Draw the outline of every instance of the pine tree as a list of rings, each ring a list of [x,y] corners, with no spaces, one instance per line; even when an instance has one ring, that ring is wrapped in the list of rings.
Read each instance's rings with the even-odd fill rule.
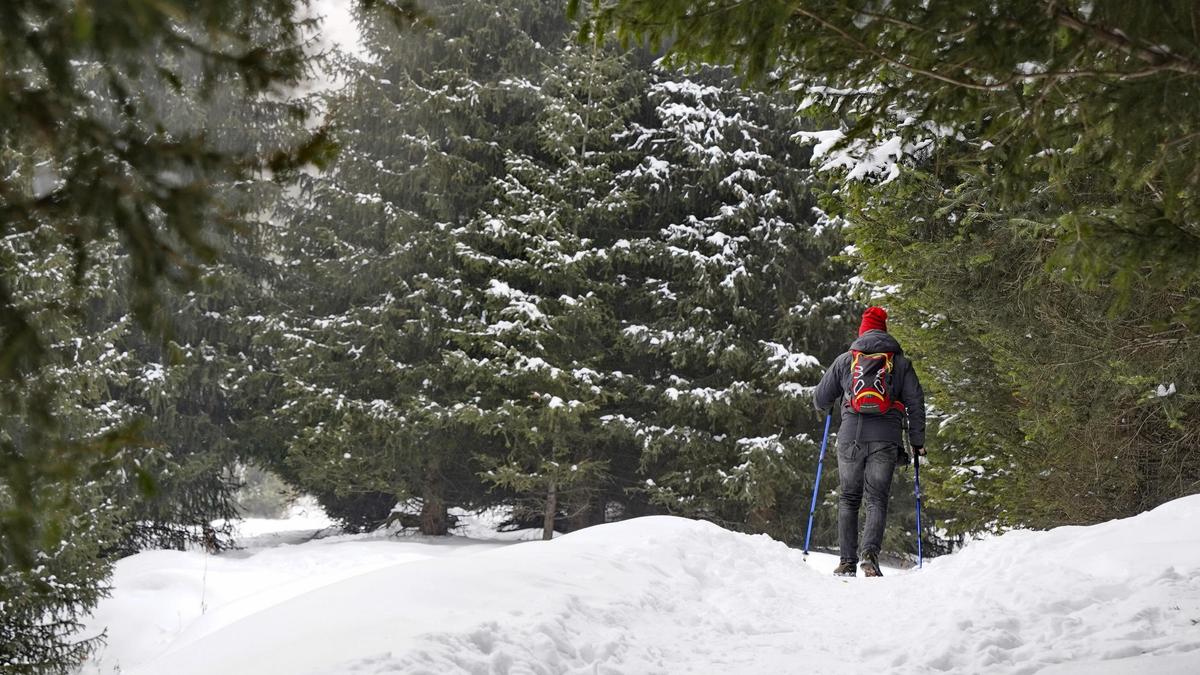
[[[6,672],[56,672],[68,670],[99,643],[100,636],[77,636],[78,620],[104,593],[112,559],[148,546],[183,547],[204,538],[212,518],[234,516],[228,467],[232,462],[230,398],[220,394],[237,351],[251,334],[236,319],[219,313],[247,297],[210,292],[218,275],[229,273],[247,259],[230,258],[228,268],[204,263],[202,254],[227,248],[242,235],[216,228],[244,223],[250,202],[237,196],[264,186],[263,180],[238,180],[256,156],[286,158],[313,135],[300,129],[305,108],[269,100],[245,100],[246,83],[222,68],[207,68],[197,53],[208,48],[198,43],[195,50],[164,49],[153,75],[128,65],[137,53],[115,57],[113,62],[79,58],[60,85],[80,86],[90,95],[71,125],[93,115],[116,135],[92,138],[84,152],[105,155],[105,141],[123,144],[122,134],[143,134],[136,147],[111,149],[111,156],[71,158],[73,126],[47,145],[11,133],[0,139],[6,196],[40,199],[45,203],[8,202],[5,207],[25,209],[5,243],[2,281],[13,317],[28,323],[28,338],[37,340],[36,355],[25,354],[19,381],[1,378],[4,457],[0,482],[0,571],[0,660]],[[154,194],[129,194],[126,203],[95,206],[65,205],[83,181],[101,191],[90,198],[104,199],[106,172],[117,166],[121,191],[145,189]],[[125,208],[145,210],[143,223],[121,220],[118,230],[148,226],[164,249],[147,253],[134,231],[122,242],[104,235],[106,217],[120,219]],[[158,274],[180,281],[192,274],[208,282],[186,296],[158,295]],[[240,125],[251,118],[295,132],[288,136]],[[130,86],[122,117],[107,117],[119,104],[113,87]],[[153,257],[172,249],[172,271],[154,270]],[[96,161],[105,164],[92,175],[72,173]],[[226,330],[207,332],[197,326],[227,321]],[[149,146],[163,153],[151,159],[135,156]],[[172,318],[144,317],[153,305]],[[160,171],[143,183],[138,171]],[[46,96],[71,99],[71,92],[56,91]],[[127,19],[117,11],[102,22]],[[237,283],[231,273],[222,279],[229,287]],[[195,210],[180,217],[173,209]]]
[[[0,184],[0,217],[5,237],[37,235],[24,244],[47,259],[57,257],[59,245],[71,250],[73,264],[64,272],[84,296],[83,279],[109,245],[119,241],[132,314],[144,327],[161,328],[160,300],[172,282],[187,283],[214,251],[209,236],[225,224],[212,186],[268,169],[280,174],[321,158],[329,147],[320,134],[277,152],[215,147],[198,127],[174,129],[146,91],[182,87],[188,73],[197,70],[206,86],[221,83],[253,98],[291,86],[304,77],[308,63],[301,34],[307,24],[293,0],[271,0],[253,5],[223,0],[180,7],[163,4],[123,3],[98,12],[89,2],[69,5],[41,0],[15,0],[0,7],[0,53],[6,54],[0,73],[0,149],[7,170]],[[103,444],[57,429],[56,392],[33,388],[45,368],[59,359],[52,336],[38,331],[43,322],[30,314],[14,267],[0,273],[0,380],[5,391],[0,414],[23,416],[29,431],[19,439],[0,442],[1,492],[11,507],[0,511],[0,546],[16,565],[32,566],[43,534],[37,527],[54,529],[78,511],[78,504],[38,500],[34,487],[47,480],[82,481],[96,454],[114,454],[121,443]],[[70,304],[72,311],[86,316],[90,304]]]
[[[72,444],[97,450],[75,460],[76,465],[24,474],[25,467],[6,461],[0,491],[0,512],[21,531],[39,533],[30,543],[34,557],[31,565],[23,559],[24,552],[10,544],[0,549],[0,670],[18,673],[63,672],[96,647],[95,636],[78,636],[79,618],[104,595],[110,564],[107,554],[120,541],[122,520],[127,513],[123,497],[138,496],[136,476],[144,482],[151,475],[154,459],[145,449],[132,446],[136,408],[109,396],[110,388],[139,377],[135,360],[114,346],[131,330],[131,320],[126,316],[98,325],[80,314],[79,307],[104,301],[112,284],[115,267],[102,263],[113,260],[115,246],[95,247],[91,255],[99,261],[78,282],[73,276],[75,261],[71,246],[56,228],[48,226],[0,240],[0,260],[14,282],[12,288],[21,310],[48,344],[40,367],[18,385],[6,383],[0,393],[12,400],[33,396],[42,398],[37,407],[57,420],[54,426],[30,426],[33,404],[0,415],[0,437],[30,463],[54,466],[49,459],[58,444]]]
[[[423,533],[445,533],[450,503],[468,504],[480,498],[479,480],[470,462],[478,441],[477,422],[465,419],[469,395],[450,374],[457,365],[445,357],[455,325],[471,292],[457,275],[451,230],[464,226],[492,194],[492,179],[504,169],[504,149],[522,147],[537,110],[521,82],[537,73],[566,28],[561,16],[546,3],[532,6],[497,1],[443,8],[429,32],[402,36],[372,15],[364,15],[364,37],[374,61],[360,66],[352,83],[329,103],[342,153],[330,172],[313,179],[288,224],[290,243],[282,258],[298,262],[286,271],[290,310],[270,325],[284,356],[280,365],[290,398],[280,409],[299,429],[288,444],[284,470],[355,526],[381,521],[398,500],[420,499]]]
[[[623,136],[642,161],[618,177],[618,185],[641,198],[628,217],[632,236],[609,243],[613,269],[624,289],[619,299],[622,359],[633,380],[626,409],[617,419],[630,426],[643,444],[642,469],[651,498],[669,509],[797,542],[806,477],[815,469],[816,447],[808,432],[819,427],[804,385],[819,377],[821,364],[841,351],[850,305],[840,267],[829,258],[841,249],[840,233],[816,212],[804,151],[795,138],[800,124],[785,100],[738,88],[728,76],[716,70],[690,76],[657,69],[649,92],[654,117]]]
[[[282,179],[259,176],[242,180],[215,182],[210,188],[220,201],[220,217],[230,225],[229,231],[208,233],[205,244],[220,254],[220,261],[197,266],[197,280],[187,292],[163,297],[163,310],[173,318],[164,330],[149,330],[137,325],[116,345],[155,377],[146,381],[148,386],[123,386],[111,394],[146,415],[141,437],[155,449],[162,465],[155,475],[154,494],[133,500],[121,553],[156,547],[182,548],[195,542],[213,546],[212,521],[230,522],[236,515],[232,496],[238,485],[233,473],[238,460],[253,460],[258,451],[244,431],[259,413],[261,392],[244,392],[266,356],[256,344],[253,318],[274,305],[269,293],[273,268],[267,259],[273,254],[269,211],[263,209],[287,189]],[[171,134],[188,135],[202,129],[210,143],[228,153],[276,153],[305,143],[313,134],[304,127],[306,105],[303,100],[244,99],[234,83],[218,79],[219,89],[205,98],[199,95],[205,85],[203,72],[195,68],[181,68],[180,90],[146,83],[142,94],[164,113],[163,120]],[[129,284],[118,278],[104,305],[107,316],[117,317],[131,315]],[[125,262],[124,256],[114,261],[118,267]]]
[[[463,366],[454,376],[464,378],[479,398],[481,430],[489,441],[482,451],[488,482],[513,491],[533,513],[542,513],[544,537],[550,538],[560,511],[573,529],[603,520],[604,496],[612,491],[610,432],[599,419],[616,397],[610,352],[618,339],[610,299],[614,294],[611,281],[594,275],[600,262],[594,240],[617,227],[628,196],[612,189],[616,172],[632,155],[614,141],[639,111],[644,77],[627,55],[565,43],[541,80],[530,86],[541,111],[536,123],[536,148],[509,150],[504,175],[496,180],[496,197],[466,228],[452,232],[466,285],[476,290],[456,339],[461,352],[451,353]]]

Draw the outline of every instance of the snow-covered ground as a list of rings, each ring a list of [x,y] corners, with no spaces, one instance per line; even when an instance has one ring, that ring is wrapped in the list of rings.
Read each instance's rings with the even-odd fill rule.
[[[1042,532],[1016,532],[976,542],[919,570],[890,571],[886,578],[842,580],[831,576],[832,557],[816,554],[808,558],[764,536],[738,535],[708,523],[669,517],[642,518],[588,529],[549,541],[503,542],[466,538],[342,536],[310,539],[320,518],[280,535],[281,524],[249,523],[254,547],[215,556],[194,552],[146,552],[118,563],[113,596],[101,604],[91,627],[109,627],[109,647],[82,672],[131,674],[424,673],[1035,673],[1080,675],[1090,673],[1200,674],[1200,494],[1125,520]]]

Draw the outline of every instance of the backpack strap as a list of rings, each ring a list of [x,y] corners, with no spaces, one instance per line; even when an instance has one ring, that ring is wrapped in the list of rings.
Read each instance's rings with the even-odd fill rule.
[[[895,356],[895,366],[892,376],[892,389],[890,393],[892,400],[892,404],[891,408],[900,412],[906,421],[907,417],[907,411],[906,407],[899,397],[903,389],[903,384],[907,375],[907,371],[911,366],[911,362],[899,355]],[[902,365],[905,369],[902,373]]]

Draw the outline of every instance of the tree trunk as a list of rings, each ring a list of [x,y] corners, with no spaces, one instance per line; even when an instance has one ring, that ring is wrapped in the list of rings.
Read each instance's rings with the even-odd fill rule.
[[[549,484],[544,514],[543,540],[551,540],[553,537],[555,518],[557,510],[557,503],[556,486],[553,481]]]
[[[443,487],[440,472],[436,461],[426,467],[425,479],[423,488],[420,533],[427,535],[446,535],[448,531],[448,518],[447,509],[443,493]]]
[[[596,510],[594,505],[590,500],[585,502],[573,503],[568,510],[569,516],[569,521],[568,530],[572,532],[580,530],[597,523],[596,514]]]

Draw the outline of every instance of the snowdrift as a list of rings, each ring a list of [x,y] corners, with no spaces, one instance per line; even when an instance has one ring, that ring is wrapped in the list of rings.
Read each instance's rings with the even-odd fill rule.
[[[113,644],[87,671],[150,674],[381,673],[1200,673],[1200,494],[1131,518],[1090,527],[1065,527],[1046,532],[1015,532],[973,543],[961,552],[882,579],[841,580],[828,574],[835,561],[815,553],[810,559],[764,536],[740,535],[707,523],[669,517],[642,518],[588,529],[547,542],[489,544],[344,537],[264,550],[244,557],[210,556],[205,571],[206,613],[196,604],[203,554],[148,552],[120,563],[114,596],[100,607],[96,621],[107,620]]]

